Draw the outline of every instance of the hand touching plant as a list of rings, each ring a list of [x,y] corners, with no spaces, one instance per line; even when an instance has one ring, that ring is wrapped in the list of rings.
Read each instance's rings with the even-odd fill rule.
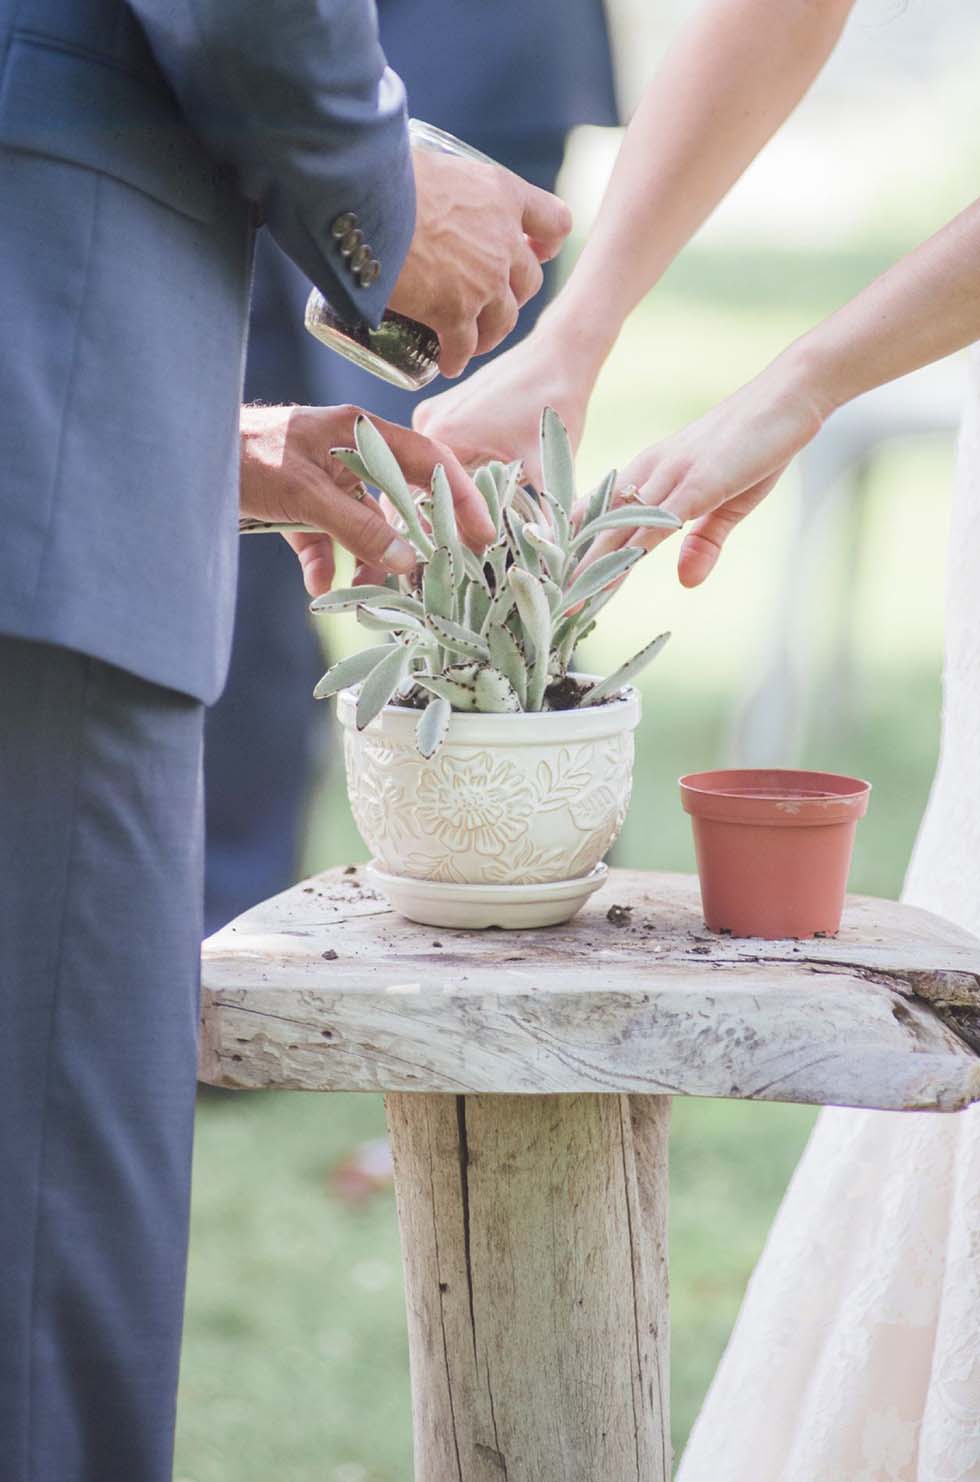
[[[729,534],[771,489],[793,456],[810,441],[833,410],[860,395],[980,339],[980,202],[976,202],[781,355],[752,381],[687,428],[640,454],[624,471],[624,478],[638,487],[640,502],[675,514],[681,522],[693,521],[681,548],[678,571],[685,586],[696,586],[710,573]],[[626,543],[649,549],[664,536],[655,529],[608,531],[588,554],[591,561]]]
[[[794,455],[817,433],[828,410],[789,364],[779,360],[751,382],[687,427],[642,452],[623,469],[624,493],[616,501],[623,508],[655,507],[676,515],[679,524],[694,522],[686,532],[678,558],[678,575],[684,586],[695,587],[708,576],[728,535],[769,493]],[[662,530],[624,527],[606,533],[594,546],[587,559],[594,560],[626,545],[649,550],[665,536]]]
[[[573,450],[577,450],[584,427],[587,406],[601,362],[597,356],[590,364],[578,335],[566,335],[546,312],[536,329],[524,340],[476,372],[464,382],[418,404],[412,424],[419,431],[451,447],[464,466],[471,469],[494,460],[504,462],[523,461],[527,480],[535,487],[541,487],[542,473],[538,449],[539,408],[544,404],[553,408],[565,425]]]
[[[669,635],[661,634],[607,679],[592,685],[569,674],[573,653],[628,570],[644,553],[639,550],[613,551],[579,573],[582,560],[601,533],[621,526],[676,529],[677,518],[661,510],[610,509],[616,473],[609,474],[584,502],[577,521],[572,452],[566,431],[555,413],[547,408],[541,420],[540,459],[544,477],[539,503],[520,486],[520,464],[492,463],[478,470],[474,478],[495,536],[480,557],[461,541],[449,482],[441,466],[433,472],[430,496],[417,503],[394,454],[373,424],[361,416],[354,428],[356,448],[336,452],[355,476],[385,491],[418,558],[419,574],[396,583],[329,592],[311,604],[315,614],[354,610],[374,645],[334,665],[316,687],[316,698],[325,698],[358,684],[357,727],[362,730],[392,701],[422,708],[417,734],[420,753],[430,757],[445,738],[452,711],[513,712],[593,706],[615,699],[625,684],[661,651]]]
[[[360,412],[349,406],[323,408],[244,406],[241,411],[241,513],[245,530],[251,520],[261,526],[286,527],[284,534],[300,560],[307,591],[315,597],[329,591],[334,575],[334,541],[348,549],[361,561],[394,573],[412,572],[419,558],[414,547],[386,521],[376,501],[367,497],[361,479],[330,451],[351,441]],[[427,487],[436,466],[440,466],[463,539],[479,550],[497,534],[487,514],[486,504],[454,455],[416,432],[376,418],[377,441],[394,450],[408,480],[417,486]]]

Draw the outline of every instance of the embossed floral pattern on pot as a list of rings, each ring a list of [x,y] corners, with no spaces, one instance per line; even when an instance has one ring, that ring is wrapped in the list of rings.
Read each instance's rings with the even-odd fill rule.
[[[439,754],[420,774],[415,805],[422,825],[455,852],[473,848],[480,855],[498,856],[524,834],[535,801],[532,789],[522,771],[506,760],[499,760],[487,750],[468,755]]]

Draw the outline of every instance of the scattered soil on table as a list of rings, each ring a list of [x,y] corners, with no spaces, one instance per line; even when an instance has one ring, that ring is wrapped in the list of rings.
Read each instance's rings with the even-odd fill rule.
[[[618,927],[629,926],[631,919],[632,907],[618,904],[611,905],[606,914],[606,918],[609,923]]]

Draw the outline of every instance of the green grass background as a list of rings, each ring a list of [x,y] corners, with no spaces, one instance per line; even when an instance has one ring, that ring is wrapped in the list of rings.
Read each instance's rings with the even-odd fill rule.
[[[871,777],[875,787],[871,811],[861,830],[851,883],[858,890],[897,895],[934,764],[938,736],[942,561],[952,459],[951,439],[930,437],[893,446],[875,463],[867,528],[860,543],[831,510],[806,551],[789,551],[786,539],[795,491],[793,474],[733,540],[715,576],[699,593],[683,593],[674,580],[669,546],[644,566],[608,611],[586,657],[590,667],[612,665],[665,625],[674,629],[674,641],[646,676],[633,808],[615,857],[620,864],[663,869],[693,868],[688,828],[675,794],[678,774],[723,761],[733,716],[762,673],[771,633],[773,598],[789,561],[804,598],[805,623],[794,656],[805,676],[810,718],[803,755],[808,763]],[[409,1482],[412,1476],[406,1348],[394,1200],[382,1193],[363,1211],[346,1208],[327,1189],[328,1170],[358,1141],[383,1134],[382,1106],[374,1096],[256,1094],[203,1100],[198,1125],[190,1279],[175,1478],[182,1482]],[[580,461],[583,485],[724,395],[811,322],[846,297],[889,259],[886,247],[849,254],[691,252],[634,317],[609,364],[592,407]],[[776,1206],[814,1118],[806,1108],[688,1100],[675,1103],[671,1231],[674,1433],[680,1449],[706,1387]],[[309,841],[310,867],[363,858],[335,765],[317,797]],[[843,595],[841,574],[854,555],[852,638],[858,705],[851,725],[828,713],[825,698],[834,671],[830,637]],[[341,620],[331,639],[340,650],[355,642]]]

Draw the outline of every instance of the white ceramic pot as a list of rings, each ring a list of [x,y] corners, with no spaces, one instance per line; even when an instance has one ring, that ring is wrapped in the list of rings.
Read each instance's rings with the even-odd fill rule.
[[[398,907],[389,877],[441,883],[446,886],[526,887],[526,897],[548,896],[547,887],[558,882],[582,881],[581,894],[555,891],[565,908],[548,919],[567,919],[597,885],[597,867],[621,830],[631,791],[635,728],[641,715],[638,694],[629,688],[620,699],[585,709],[527,714],[453,714],[445,741],[431,760],[416,751],[415,732],[420,712],[391,704],[361,733],[355,727],[356,690],[344,691],[338,698],[338,713],[343,729],[348,788],[354,819],[380,873],[379,882]],[[460,924],[459,920],[439,922],[432,906],[423,918],[435,924]],[[423,892],[414,891],[409,915],[422,920],[416,901]],[[490,898],[514,897],[511,891],[490,890]]]

